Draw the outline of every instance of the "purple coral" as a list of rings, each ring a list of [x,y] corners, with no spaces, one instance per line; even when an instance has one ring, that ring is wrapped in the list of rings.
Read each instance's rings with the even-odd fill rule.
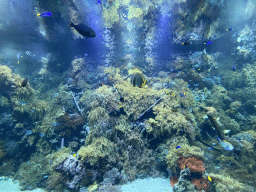
[[[75,157],[71,155],[56,167],[56,170],[60,171],[63,173],[64,171],[64,175],[67,176],[64,181],[64,183],[68,188],[73,189],[75,188],[85,173],[85,168],[81,162]]]

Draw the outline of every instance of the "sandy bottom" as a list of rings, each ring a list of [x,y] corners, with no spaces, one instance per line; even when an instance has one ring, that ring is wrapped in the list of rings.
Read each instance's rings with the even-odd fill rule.
[[[128,183],[124,185],[121,186],[122,191],[125,192],[171,192],[173,191],[169,179],[159,178],[149,178],[145,179],[139,179],[130,183]],[[19,183],[10,179],[4,177],[0,177],[0,192],[21,192],[20,188],[19,187]],[[44,190],[40,189],[36,189],[34,190],[27,190],[22,192],[45,192]]]
[[[124,184],[126,185],[121,186],[123,192],[173,192],[172,187],[169,179],[159,178],[149,178],[145,179],[139,179],[134,181],[130,183]]]
[[[0,192],[21,192],[21,190],[20,190],[18,182],[14,181],[11,179],[6,178],[4,177],[0,177]],[[22,192],[45,192],[41,189],[37,189],[33,190],[28,190]]]

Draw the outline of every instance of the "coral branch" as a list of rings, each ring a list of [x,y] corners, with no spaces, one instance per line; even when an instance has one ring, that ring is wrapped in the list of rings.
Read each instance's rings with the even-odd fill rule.
[[[75,103],[78,110],[83,117],[83,114],[78,104],[77,98],[75,97],[73,92],[71,90],[71,93],[73,97],[73,99]]]

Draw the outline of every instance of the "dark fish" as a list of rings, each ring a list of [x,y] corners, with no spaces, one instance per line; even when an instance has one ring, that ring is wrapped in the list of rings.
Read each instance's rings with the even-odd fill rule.
[[[125,98],[121,97],[118,99],[122,102],[125,100],[123,99]]]
[[[221,91],[221,93],[227,93],[227,91]]]
[[[21,85],[22,87],[26,87],[26,86],[28,82],[27,78],[26,78],[22,81]]]
[[[186,98],[185,93],[179,93],[180,97]]]
[[[233,27],[229,27],[231,28],[226,29],[226,31],[233,31],[234,30]]]
[[[96,34],[93,29],[88,26],[84,25],[85,24],[81,24],[75,25],[75,24],[71,22],[69,26],[72,27],[74,27],[78,33],[79,33],[83,36],[88,38],[92,38],[96,37]]]
[[[203,44],[209,45],[212,44],[212,41],[207,41],[209,42]]]
[[[101,1],[98,0],[98,3],[101,4],[102,4]]]
[[[235,71],[236,67],[234,66],[233,65],[232,70]]]
[[[48,17],[52,15],[52,13],[47,11],[42,13],[37,14],[37,16],[46,17]]]
[[[133,85],[133,87],[138,87],[142,88],[146,83],[146,81],[143,75],[138,73],[134,75],[131,81],[133,82],[131,82]]]
[[[122,115],[126,115],[126,113],[123,108],[122,106],[119,110],[120,111],[113,111],[109,113],[109,116],[115,117],[119,117],[122,113]]]
[[[186,42],[182,43],[182,45],[190,45],[190,43],[189,42]]]
[[[181,146],[176,146],[176,149],[179,149],[180,147]]]

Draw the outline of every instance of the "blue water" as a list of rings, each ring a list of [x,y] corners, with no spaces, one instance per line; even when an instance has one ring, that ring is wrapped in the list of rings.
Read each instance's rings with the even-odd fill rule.
[[[0,174],[0,191],[4,191],[10,181],[15,180],[12,191],[26,190],[63,191],[87,191],[92,188],[98,191],[139,191],[255,191],[256,159],[256,100],[256,8],[254,0],[197,0],[176,1],[108,0],[26,1],[2,0],[0,7]],[[45,11],[52,13],[46,16],[39,15]]]

